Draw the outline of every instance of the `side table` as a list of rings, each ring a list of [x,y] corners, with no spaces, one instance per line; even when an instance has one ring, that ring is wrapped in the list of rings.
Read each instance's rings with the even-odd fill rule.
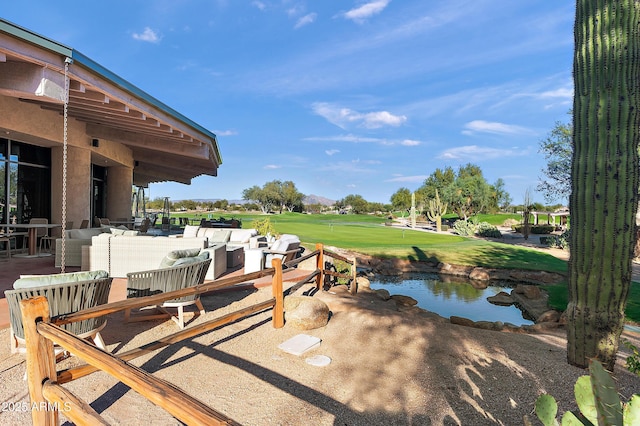
[[[227,268],[234,268],[243,264],[244,258],[244,251],[243,247],[239,246],[227,246],[226,248],[227,264]]]
[[[263,269],[264,256],[262,249],[257,248],[255,249],[248,249],[244,250],[245,261],[244,268],[244,273],[246,274],[259,271]]]

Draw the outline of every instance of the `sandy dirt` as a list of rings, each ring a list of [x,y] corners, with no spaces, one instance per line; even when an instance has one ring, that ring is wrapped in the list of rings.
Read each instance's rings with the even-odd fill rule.
[[[566,361],[566,333],[561,329],[542,334],[521,334],[483,330],[450,324],[446,319],[417,308],[398,308],[393,300],[385,301],[364,287],[356,296],[349,295],[343,285],[314,295],[327,303],[332,313],[326,327],[305,331],[296,330],[289,325],[276,330],[272,325],[270,312],[264,312],[137,359],[132,363],[161,378],[168,380],[213,408],[245,425],[520,425],[524,415],[531,414],[536,396],[549,392],[559,400],[560,410],[574,409],[573,384],[585,371],[568,365]],[[181,423],[127,387],[103,373],[95,373],[64,386],[87,401],[111,424],[132,425],[172,425]],[[0,415],[2,425],[30,424],[28,401],[24,355],[9,353],[8,330],[0,330],[0,401],[4,401]],[[122,313],[111,314],[103,335],[110,351],[117,354],[175,332],[179,329],[172,320],[124,324]],[[215,318],[270,297],[270,288],[219,293],[203,297],[206,314],[194,320],[192,324]],[[622,347],[614,373],[623,400],[640,391],[640,379],[624,369],[627,350]],[[301,333],[321,338],[320,346],[300,356],[288,354],[277,348],[279,344]],[[305,359],[315,355],[326,355],[332,360],[328,366],[319,367],[308,364]],[[58,364],[62,368],[81,363],[75,356]],[[626,331],[625,336],[639,346],[640,335]],[[298,293],[311,289],[304,286]]]

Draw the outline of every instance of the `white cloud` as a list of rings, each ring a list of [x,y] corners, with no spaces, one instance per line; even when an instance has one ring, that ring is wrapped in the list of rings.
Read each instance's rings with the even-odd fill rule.
[[[561,88],[559,89],[543,92],[538,96],[541,98],[558,98],[573,99],[574,92],[573,89],[569,88]]]
[[[499,158],[523,156],[529,155],[528,150],[506,149],[502,149],[487,147],[480,147],[476,145],[471,145],[448,149],[442,152],[438,157],[439,159],[465,161],[479,161]]]
[[[417,175],[413,176],[398,176],[384,181],[387,182],[413,182],[411,183],[419,182],[423,182],[429,177],[426,175]]]
[[[264,166],[264,169],[272,170],[275,169],[279,169],[282,167],[278,165],[269,164],[269,165]]]
[[[325,142],[337,142],[360,143],[376,143],[381,145],[390,146],[398,145],[405,146],[417,146],[422,144],[422,142],[408,139],[400,140],[390,140],[382,138],[364,137],[352,134],[345,134],[341,135],[320,137],[309,137],[302,139],[306,141],[319,142],[327,141]]]
[[[299,18],[294,27],[296,29],[300,28],[306,25],[310,24],[314,22],[317,16],[317,14],[315,13],[311,13]]]
[[[373,165],[378,164],[382,164],[382,162],[378,160],[362,160],[358,158],[351,161],[354,164],[359,164],[357,163],[366,164],[371,164]]]
[[[374,0],[355,8],[348,11],[343,14],[344,18],[351,20],[357,23],[361,23],[372,16],[379,13],[383,11],[390,2],[392,0]]]
[[[159,42],[161,38],[157,33],[150,28],[149,27],[145,27],[144,31],[141,33],[133,33],[133,39],[148,42],[155,43]]]
[[[330,150],[326,150],[325,153],[330,156],[331,156],[340,152],[341,151],[336,149],[332,149]]]
[[[386,126],[398,127],[407,121],[407,116],[402,116],[394,115],[387,111],[382,111],[365,113],[361,113],[347,108],[342,108],[328,103],[318,102],[311,105],[314,113],[323,117],[333,124],[344,129],[349,126],[353,125],[370,129],[374,129]]]
[[[304,138],[304,140],[309,141],[323,141],[340,142],[363,143],[385,143],[384,139],[377,138],[363,137],[351,134],[345,134],[347,135],[342,135],[322,137],[312,137]]]
[[[530,130],[520,126],[512,125],[496,122],[489,122],[482,120],[475,120],[465,124],[465,130],[461,133],[469,135],[476,133],[506,134],[510,135],[519,134],[532,134],[534,133]]]
[[[264,10],[266,9],[266,5],[264,2],[255,0],[257,1],[253,1],[251,4],[260,10]]]
[[[234,130],[222,130],[218,131],[214,130],[214,132],[218,137],[221,136],[234,136],[238,134],[238,132]]]

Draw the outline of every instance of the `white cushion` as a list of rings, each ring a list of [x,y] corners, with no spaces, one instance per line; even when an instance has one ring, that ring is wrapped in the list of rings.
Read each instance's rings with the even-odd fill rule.
[[[257,231],[254,229],[231,229],[231,235],[229,241],[240,243],[248,243],[251,237],[257,235]]]
[[[185,238],[192,238],[197,236],[198,231],[200,227],[195,225],[185,225],[183,236]]]

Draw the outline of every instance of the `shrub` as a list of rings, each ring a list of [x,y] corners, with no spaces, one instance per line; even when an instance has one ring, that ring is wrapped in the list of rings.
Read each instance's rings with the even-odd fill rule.
[[[487,222],[480,222],[477,226],[476,230],[476,234],[483,237],[499,238],[503,237],[502,236],[501,232],[493,225]]]
[[[257,220],[257,219],[253,221],[253,226],[257,231],[259,235],[266,236],[268,235],[275,236],[276,232],[274,227],[269,218],[268,217],[263,219]]]
[[[626,358],[626,366],[629,371],[639,376],[640,376],[640,353],[639,349],[628,340],[623,338],[622,343],[633,353]]]
[[[551,225],[532,225],[531,228],[531,233],[534,234],[548,234],[552,233],[555,229],[555,226]]]
[[[529,225],[529,229],[531,234],[549,234],[555,230],[555,227],[552,225]],[[511,225],[513,231],[519,233],[523,233],[524,224],[520,224],[516,225]]]
[[[513,226],[519,224],[519,221],[515,219],[511,218],[509,218],[503,222],[503,226],[507,227],[511,227],[513,230]]]
[[[560,235],[556,235],[544,236],[540,237],[540,241],[543,245],[554,248],[564,249],[568,249],[569,246],[570,232],[571,231],[567,230]]]
[[[462,236],[473,236],[475,233],[476,225],[469,221],[461,220],[457,220],[453,225],[454,232]]]

